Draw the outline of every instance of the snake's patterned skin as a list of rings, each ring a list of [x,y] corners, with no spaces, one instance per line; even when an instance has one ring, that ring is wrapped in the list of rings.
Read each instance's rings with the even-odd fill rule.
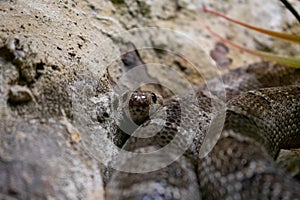
[[[222,76],[226,92],[226,118],[222,133],[216,145],[205,157],[199,157],[199,153],[212,119],[218,114],[212,108],[211,99],[205,86],[201,86],[196,90],[197,105],[189,102],[190,95],[171,98],[165,101],[163,106],[153,118],[159,118],[160,110],[166,112],[167,117],[163,124],[158,124],[157,120],[149,120],[141,126],[164,126],[154,137],[146,138],[129,137],[123,148],[129,151],[140,152],[150,152],[166,145],[177,135],[183,140],[188,138],[190,131],[196,133],[192,143],[184,155],[166,167],[149,173],[129,173],[117,171],[113,174],[106,188],[106,198],[113,200],[127,200],[131,199],[142,200],[186,199],[190,200],[198,199],[300,199],[300,184],[274,162],[279,150],[283,148],[300,148],[300,70],[266,62],[262,62],[239,68]],[[140,166],[145,164],[137,160],[132,167]],[[181,123],[182,119],[191,119],[188,124]],[[149,128],[149,132],[143,130],[143,134],[153,134]],[[190,124],[197,124],[196,128],[190,128]],[[162,155],[161,159],[169,159],[167,155]],[[142,132],[139,127],[134,133]],[[182,103],[186,105],[181,109]],[[185,113],[182,117],[180,113]]]

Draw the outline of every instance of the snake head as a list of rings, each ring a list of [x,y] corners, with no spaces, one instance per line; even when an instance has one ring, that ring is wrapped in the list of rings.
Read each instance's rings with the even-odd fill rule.
[[[131,95],[129,99],[128,105],[129,107],[129,113],[131,118],[137,125],[141,125],[143,123],[147,120],[149,120],[151,115],[157,111],[157,109],[163,105],[163,99],[159,94],[149,91],[134,91]]]

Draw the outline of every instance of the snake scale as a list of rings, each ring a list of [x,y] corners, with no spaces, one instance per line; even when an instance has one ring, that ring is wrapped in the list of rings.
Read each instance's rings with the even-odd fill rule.
[[[204,158],[198,155],[212,119],[218,114],[212,109],[211,98],[208,94],[206,85],[200,86],[196,89],[196,104],[189,103],[190,95],[176,96],[165,100],[161,109],[135,131],[134,135],[140,133],[153,135],[153,129],[141,129],[145,126],[162,127],[154,136],[146,138],[130,137],[122,148],[134,152],[151,152],[165,146],[177,136],[184,141],[191,131],[195,134],[192,143],[184,154],[169,165],[158,170],[145,173],[131,173],[119,171],[114,172],[106,187],[106,199],[115,200],[160,200],[183,199],[191,200],[208,199],[300,199],[300,183],[277,165],[274,160],[281,148],[300,148],[300,70],[266,62],[262,62],[245,66],[228,72],[221,77],[224,83],[226,94],[226,115],[225,122],[221,135],[213,149]],[[168,114],[165,121],[159,123],[160,113],[163,109]],[[131,167],[136,167],[146,165],[137,159]],[[159,159],[169,159],[169,155],[163,154]],[[197,124],[188,131],[184,130],[192,124]],[[181,109],[179,102],[187,104]],[[182,119],[186,121],[191,124],[180,123]],[[153,100],[148,104],[155,103],[153,98],[148,98]],[[134,93],[133,99],[140,93]]]

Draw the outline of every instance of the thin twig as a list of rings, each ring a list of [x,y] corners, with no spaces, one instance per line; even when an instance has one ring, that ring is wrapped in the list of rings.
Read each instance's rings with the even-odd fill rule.
[[[285,6],[295,17],[298,21],[300,24],[300,15],[298,13],[290,3],[286,0],[280,0]]]

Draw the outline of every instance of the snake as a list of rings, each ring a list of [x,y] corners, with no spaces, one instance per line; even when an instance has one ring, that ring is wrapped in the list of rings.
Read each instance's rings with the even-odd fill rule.
[[[214,87],[224,87],[226,94],[224,101],[226,106],[224,124],[221,128],[221,133],[215,145],[205,156],[200,156],[202,147],[209,131],[210,124],[220,114],[212,107],[212,98],[206,85],[202,85],[196,88],[194,94],[196,101],[192,102],[190,93],[161,100],[161,96],[151,91],[134,91],[130,97],[129,104],[131,116],[136,123],[140,125],[123,145],[122,150],[140,153],[153,152],[166,146],[177,137],[179,151],[183,142],[190,141],[189,146],[182,155],[174,159],[172,155],[177,153],[176,149],[168,154],[161,154],[151,165],[162,160],[172,160],[169,165],[144,173],[135,173],[115,170],[112,175],[106,187],[106,199],[113,200],[160,200],[183,199],[191,200],[208,199],[300,199],[300,183],[274,161],[281,149],[300,148],[300,70],[269,62],[260,62],[241,67],[230,71],[221,76],[222,85],[216,83]],[[136,168],[150,165],[149,163],[136,159],[129,167]],[[149,107],[156,104],[160,105],[150,117]],[[148,137],[134,137],[140,135],[151,135]],[[123,158],[124,164],[130,158]],[[190,139],[190,133],[194,136]]]

